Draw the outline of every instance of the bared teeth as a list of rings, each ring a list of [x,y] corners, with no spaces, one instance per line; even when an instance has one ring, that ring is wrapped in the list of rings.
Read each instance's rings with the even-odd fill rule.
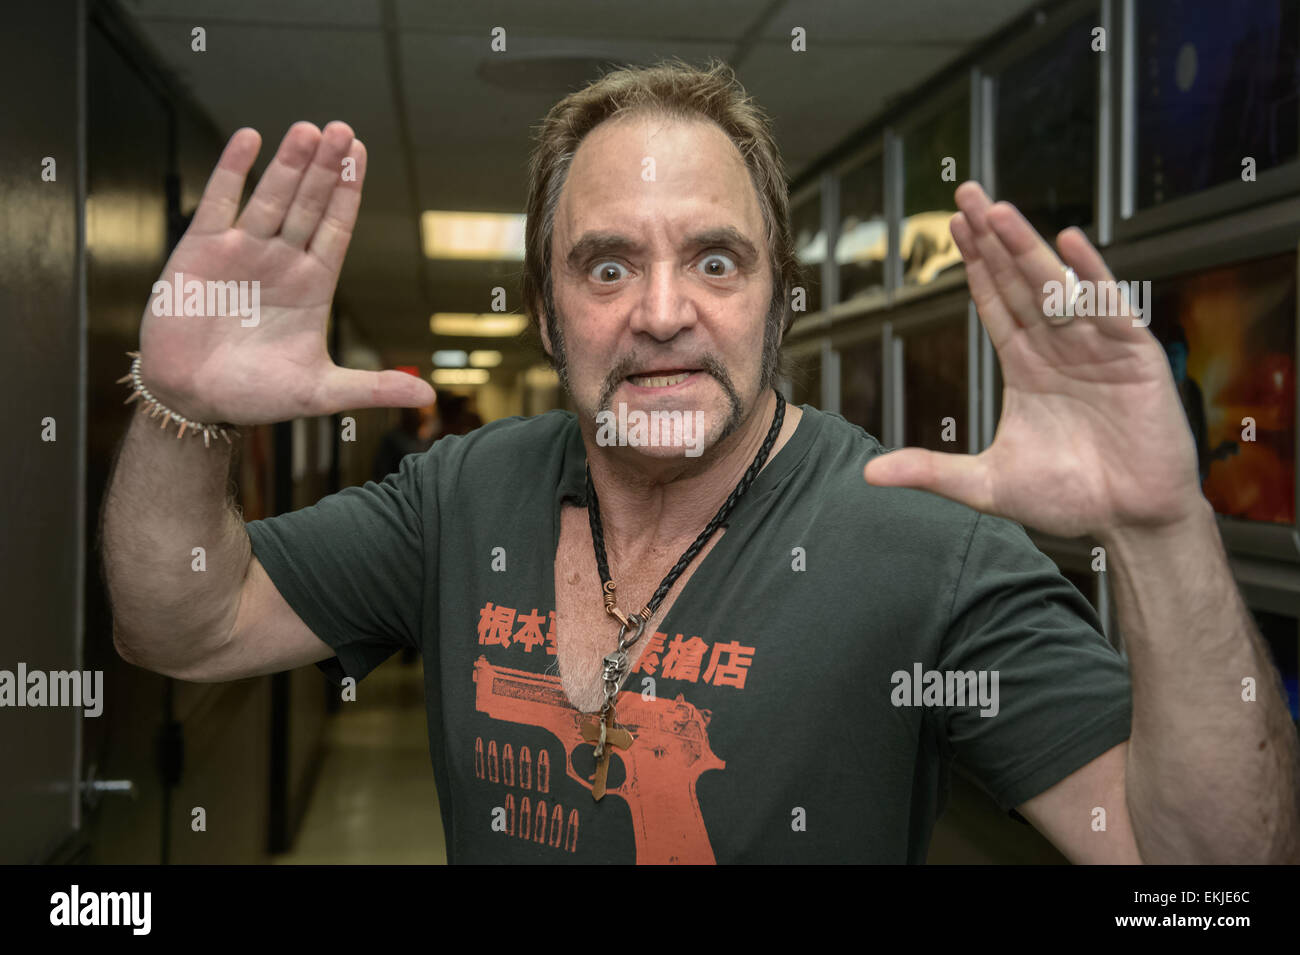
[[[630,376],[630,380],[635,384],[641,387],[666,387],[680,383],[690,376],[690,372],[684,372],[673,375],[639,376]]]

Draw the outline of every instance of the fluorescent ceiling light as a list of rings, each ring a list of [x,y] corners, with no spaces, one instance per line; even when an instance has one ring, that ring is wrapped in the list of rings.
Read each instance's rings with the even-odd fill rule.
[[[473,337],[510,337],[520,334],[528,324],[526,316],[507,313],[435,313],[429,322],[432,334],[446,336]]]
[[[503,357],[501,352],[496,350],[475,350],[469,353],[468,361],[471,366],[477,368],[491,368],[496,367],[501,364]]]
[[[434,259],[512,261],[524,261],[524,214],[514,214],[438,211],[429,210],[421,213],[421,231],[423,250],[426,258]]]
[[[489,379],[489,372],[484,369],[461,368],[457,369],[443,368],[432,372],[431,378],[433,385],[479,385],[486,384]]]
[[[436,350],[432,357],[435,367],[444,368],[456,368],[465,367],[468,361],[467,353],[463,350]]]

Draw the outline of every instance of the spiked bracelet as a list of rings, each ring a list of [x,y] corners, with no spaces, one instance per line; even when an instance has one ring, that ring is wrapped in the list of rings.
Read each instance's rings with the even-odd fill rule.
[[[215,424],[204,424],[193,421],[165,407],[144,386],[140,373],[141,357],[139,352],[131,351],[126,354],[134,359],[129,373],[119,379],[117,383],[130,383],[133,391],[123,404],[127,404],[141,397],[141,414],[149,410],[149,418],[162,417],[161,427],[164,431],[173,420],[179,424],[177,438],[180,439],[188,429],[192,435],[203,434],[205,447],[210,447],[210,440],[218,434],[231,445],[227,429],[238,432],[235,426],[227,423]]]

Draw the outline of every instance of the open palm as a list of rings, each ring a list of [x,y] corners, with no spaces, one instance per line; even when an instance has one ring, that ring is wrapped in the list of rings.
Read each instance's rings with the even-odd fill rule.
[[[864,471],[871,484],[917,487],[1058,536],[1101,535],[1115,528],[1172,524],[1189,515],[1201,500],[1194,444],[1164,351],[1149,330],[1125,308],[1117,314],[1075,318],[1064,325],[1053,325],[1045,318],[1045,283],[1066,281],[1065,265],[1015,208],[1006,202],[993,204],[978,185],[969,181],[956,190],[959,211],[949,226],[964,259],[970,292],[998,355],[1004,381],[1002,413],[993,443],[979,455],[943,454],[909,447],[874,459]],[[1061,255],[1082,282],[1114,282],[1104,262],[1080,230],[1071,228],[1057,238]]]
[[[146,386],[165,404],[192,419],[250,425],[369,407],[422,405],[433,401],[433,388],[419,379],[398,371],[372,372],[342,369],[332,363],[326,346],[330,306],[358,212],[366,162],[365,148],[346,124],[335,122],[322,132],[309,123],[297,123],[289,130],[242,213],[238,211],[245,180],[260,147],[260,135],[246,128],[232,135],[208,183],[194,218],[163,270],[161,280],[174,285],[178,272],[185,282],[258,283],[259,313],[247,318],[237,314],[196,316],[155,314],[156,293],[146,308],[140,334],[141,370]]]

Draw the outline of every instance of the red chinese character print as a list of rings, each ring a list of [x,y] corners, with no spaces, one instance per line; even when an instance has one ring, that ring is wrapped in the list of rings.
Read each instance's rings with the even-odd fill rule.
[[[534,607],[531,613],[521,615],[517,618],[524,625],[513,637],[516,644],[522,644],[526,652],[530,652],[536,646],[540,645],[546,639],[541,630],[540,625],[545,619]]]
[[[743,690],[755,648],[743,646],[734,640],[726,643],[715,644],[712,651],[708,668],[704,675],[704,682],[719,686],[732,686]]]
[[[696,636],[683,641],[683,634],[678,634],[672,641],[664,658],[661,676],[665,678],[694,682],[698,681],[700,669],[704,654],[708,649],[708,644]]]
[[[478,630],[478,642],[482,645],[499,645],[506,648],[510,645],[516,610],[502,606],[494,606],[490,601],[481,609]]]

